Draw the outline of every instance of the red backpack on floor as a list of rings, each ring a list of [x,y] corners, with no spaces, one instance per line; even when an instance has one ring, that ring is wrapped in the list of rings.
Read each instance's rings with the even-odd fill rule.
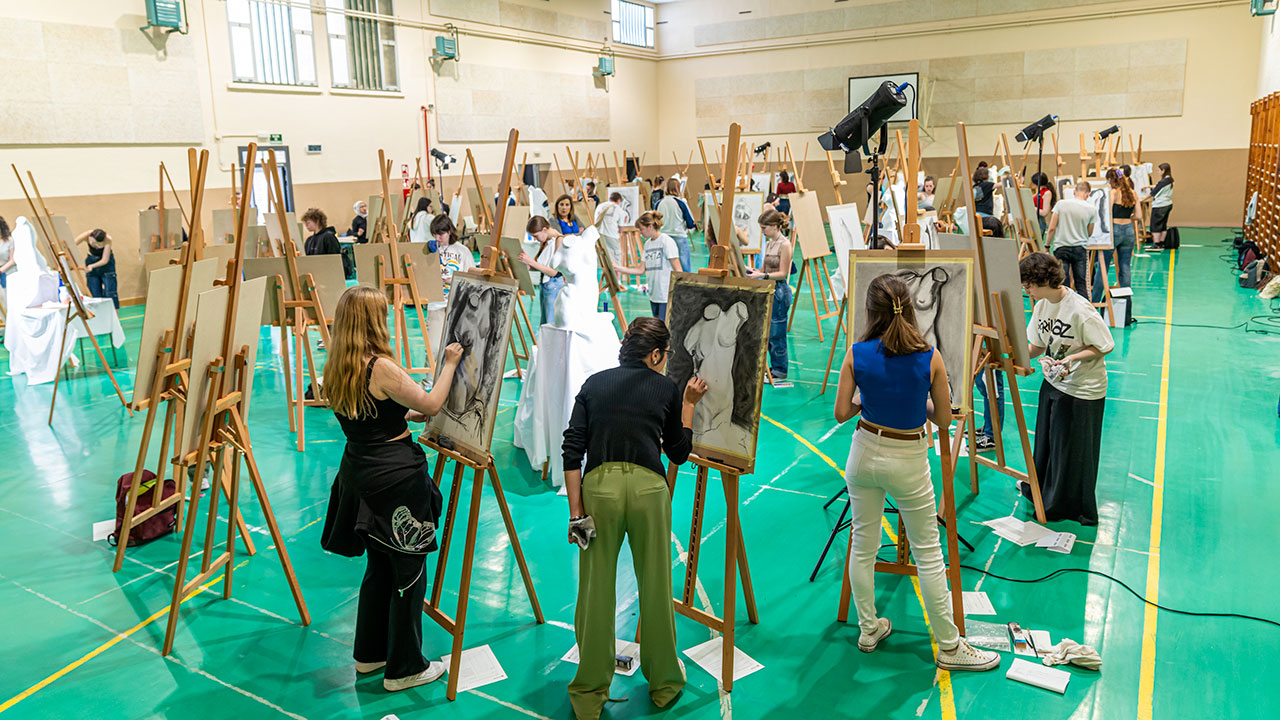
[[[173,505],[142,522],[132,526],[128,542],[130,546],[142,545],[174,532],[176,523],[177,506]],[[130,472],[120,476],[117,482],[115,531],[106,538],[111,545],[117,545],[127,507],[128,497],[134,474]],[[142,485],[135,505],[135,514],[151,508],[156,475],[149,470],[144,470],[142,476]],[[172,479],[166,479],[162,492],[162,499],[167,499],[176,492],[176,485]]]

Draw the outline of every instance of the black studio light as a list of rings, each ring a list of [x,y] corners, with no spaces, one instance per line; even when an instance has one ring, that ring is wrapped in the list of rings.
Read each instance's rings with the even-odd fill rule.
[[[1105,140],[1114,134],[1118,133],[1121,128],[1117,125],[1113,125],[1101,131],[1098,134],[1100,140]]]
[[[1027,126],[1015,136],[1015,140],[1020,143],[1027,143],[1042,140],[1044,132],[1056,125],[1057,116],[1048,114],[1039,120]]]
[[[869,97],[828,132],[821,135],[818,139],[820,146],[827,151],[843,150],[846,154],[844,169],[847,174],[861,172],[861,161],[858,153],[873,155],[866,145],[874,134],[884,130],[891,117],[908,104],[904,91],[908,84],[896,85],[887,79]],[[887,132],[882,132],[879,153],[883,153],[887,145]]]
[[[457,162],[456,157],[443,152],[436,148],[432,148],[430,151],[430,155],[435,159],[437,163],[442,169],[447,170],[450,165]]]

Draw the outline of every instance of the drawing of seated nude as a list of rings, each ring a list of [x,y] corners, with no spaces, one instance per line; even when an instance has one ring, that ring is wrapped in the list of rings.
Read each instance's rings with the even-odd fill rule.
[[[901,270],[895,273],[906,284],[913,299],[917,326],[926,342],[936,349],[945,360],[949,348],[944,349],[938,322],[939,315],[942,310],[942,289],[951,278],[946,268],[935,267],[923,272],[911,270]],[[953,398],[957,398],[956,392],[957,386],[955,379],[965,373],[960,369],[948,368],[948,378]]]
[[[737,301],[726,310],[712,303],[704,309],[702,318],[693,324],[685,338],[685,347],[692,357],[694,374],[707,383],[709,389],[695,409],[693,425],[695,443],[726,450],[746,456],[750,451],[750,428],[733,422],[735,383],[733,368],[737,347],[738,332],[748,317],[747,305]]]

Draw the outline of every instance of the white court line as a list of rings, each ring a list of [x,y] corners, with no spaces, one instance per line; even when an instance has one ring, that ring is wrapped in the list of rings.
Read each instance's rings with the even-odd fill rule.
[[[1140,481],[1153,487],[1163,487],[1160,485],[1158,485],[1152,481],[1138,476],[1132,473],[1129,473],[1128,476],[1133,479]]]
[[[819,442],[823,442],[830,438],[833,434],[843,426],[842,424],[835,425],[823,435],[819,438]]]

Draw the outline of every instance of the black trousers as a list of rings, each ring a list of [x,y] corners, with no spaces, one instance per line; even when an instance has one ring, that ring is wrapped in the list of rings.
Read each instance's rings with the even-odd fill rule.
[[[1056,248],[1053,252],[1054,256],[1060,260],[1066,274],[1066,284],[1082,295],[1087,293],[1087,252],[1084,246],[1066,246]]]
[[[1040,486],[1046,517],[1049,521],[1068,520],[1088,526],[1098,525],[1098,514],[1095,492],[1098,468],[1105,399],[1085,400],[1063,393],[1044,380],[1040,389],[1034,449],[1034,463]],[[1030,497],[1029,490],[1024,487],[1023,494]]]
[[[425,596],[425,555],[413,555],[391,551],[370,539],[367,550],[367,569],[360,589],[354,646],[354,660],[366,663],[387,661],[383,678],[396,679],[411,676],[427,669],[427,662],[421,651],[423,604]]]

